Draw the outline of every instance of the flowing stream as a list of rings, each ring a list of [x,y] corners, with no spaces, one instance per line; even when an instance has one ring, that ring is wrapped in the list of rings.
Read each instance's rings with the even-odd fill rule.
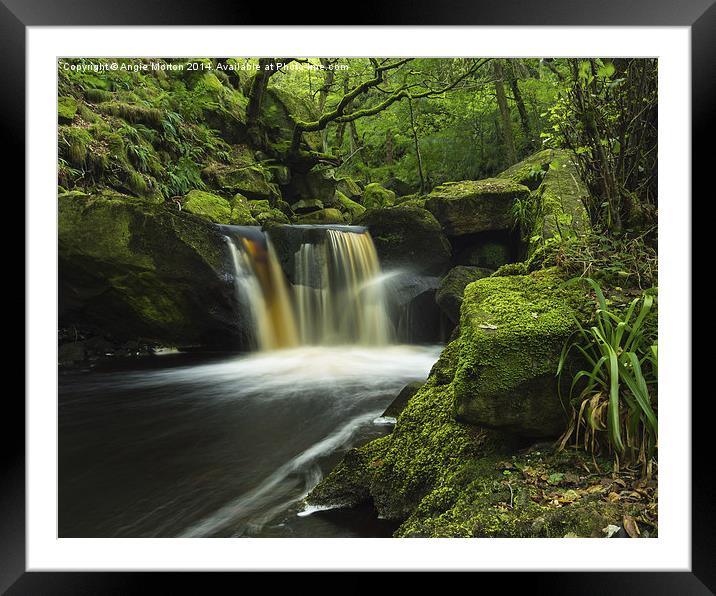
[[[302,243],[295,255],[294,285],[289,284],[268,238],[256,230],[227,229],[226,239],[238,305],[251,316],[256,351],[246,354],[176,354],[104,363],[91,371],[63,372],[59,382],[59,535],[63,537],[114,537],[151,536],[184,537],[270,536],[274,537],[389,536],[396,525],[377,519],[369,507],[348,512],[328,511],[307,515],[301,500],[350,448],[390,431],[379,416],[405,384],[426,378],[441,349],[437,346],[396,345],[386,310],[381,271],[371,238],[365,230],[326,230],[321,242]]]

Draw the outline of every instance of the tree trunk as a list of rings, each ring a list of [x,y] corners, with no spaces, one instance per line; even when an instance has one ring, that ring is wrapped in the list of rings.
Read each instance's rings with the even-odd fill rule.
[[[394,161],[394,154],[393,156],[394,148],[394,139],[392,129],[388,129],[386,132],[386,140],[385,144],[386,150],[386,165],[393,165]]]
[[[253,143],[260,147],[265,144],[262,137],[259,123],[263,99],[271,76],[279,70],[278,64],[286,64],[294,60],[293,58],[261,58],[259,61],[259,69],[252,79],[249,91],[249,99],[246,112],[247,130],[249,137]]]
[[[509,77],[509,82],[515,102],[517,106],[524,135],[527,142],[526,144],[531,148],[534,140],[530,128],[528,114],[521,93],[519,89],[518,80],[513,71]]]
[[[350,138],[351,154],[357,154],[357,158],[365,163],[365,161],[360,151],[361,146],[361,142],[357,132],[355,122],[351,121],[348,126],[350,134]]]
[[[506,156],[510,164],[517,163],[517,157],[514,142],[511,117],[504,90],[504,75],[502,66],[499,60],[493,60],[493,69],[495,76],[495,87],[498,105],[500,113],[502,126],[502,133]]]
[[[411,125],[415,149],[418,168],[419,182],[420,180],[419,189],[419,194],[424,194],[426,189],[425,186],[425,180],[422,159],[420,150],[419,141],[414,115],[412,98],[408,97],[408,102]]]
[[[319,95],[319,111],[323,113],[327,97],[331,87],[333,84],[335,76],[335,71],[331,69],[328,69],[331,63],[327,58],[320,58],[320,63],[326,68],[325,73],[324,85],[321,87]],[[328,145],[328,129],[326,128],[321,131],[322,145],[322,149],[324,153],[328,153],[329,148]]]

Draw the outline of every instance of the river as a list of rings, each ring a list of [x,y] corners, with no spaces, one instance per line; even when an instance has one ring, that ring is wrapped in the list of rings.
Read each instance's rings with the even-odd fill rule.
[[[389,432],[391,427],[376,420],[405,384],[426,378],[442,347],[438,346],[302,346],[304,347],[249,354],[174,354],[105,362],[91,370],[64,372],[59,377],[59,537],[367,537],[390,536],[397,524],[377,519],[370,506],[350,511],[328,511],[304,515],[302,498],[334,466],[348,449]]]

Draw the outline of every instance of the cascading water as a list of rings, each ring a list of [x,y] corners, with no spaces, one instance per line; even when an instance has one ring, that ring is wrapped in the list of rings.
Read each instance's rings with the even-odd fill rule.
[[[60,375],[60,428],[59,533],[61,537],[134,536],[249,536],[286,537],[388,536],[395,529],[390,522],[377,520],[372,510],[309,514],[301,500],[348,449],[388,433],[382,413],[406,383],[425,380],[439,353],[439,346],[397,344],[388,315],[383,286],[395,286],[396,278],[381,272],[375,248],[366,229],[355,227],[292,226],[273,231],[276,251],[269,236],[256,227],[223,226],[242,328],[252,327],[256,351],[248,354],[176,354],[150,358],[150,362],[116,361],[116,370]]]
[[[227,228],[231,231],[225,237],[231,256],[237,301],[247,309],[253,322],[253,328],[256,346],[260,350],[268,350],[295,346],[299,343],[295,320],[284,275],[276,258],[269,238],[255,232],[249,228]]]
[[[387,345],[393,337],[392,326],[388,318],[377,254],[369,233],[365,230],[349,231],[327,229],[323,244],[303,244],[295,257],[295,293],[301,342],[305,344],[339,344],[356,343],[366,345]]]
[[[231,255],[237,299],[249,313],[253,322],[257,349],[264,350],[309,345],[335,345],[339,344],[386,345],[393,339],[394,333],[388,314],[378,257],[369,232],[362,228],[325,229],[320,242],[303,242],[294,255],[294,285],[290,291],[268,235],[263,235],[254,228],[223,226]]]

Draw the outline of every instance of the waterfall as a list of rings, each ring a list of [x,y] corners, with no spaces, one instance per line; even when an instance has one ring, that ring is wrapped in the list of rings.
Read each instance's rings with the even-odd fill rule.
[[[364,230],[357,232],[327,228],[324,241],[320,244],[302,244],[295,257],[295,280],[294,293],[296,297],[298,324],[301,342],[305,344],[328,344],[355,343],[367,345],[387,345],[393,337],[392,328],[387,313],[378,257],[369,233]]]
[[[222,226],[230,254],[237,301],[252,320],[256,349],[267,350],[304,345],[335,345],[342,344],[387,345],[393,340],[394,332],[388,316],[378,256],[369,233],[363,228],[324,228],[318,240],[315,234],[299,245],[292,258],[294,285],[290,287],[272,246],[270,236],[250,227]],[[314,233],[317,227],[305,227]]]
[[[234,272],[234,286],[238,303],[246,308],[253,323],[254,343],[259,350],[268,350],[295,346],[299,343],[296,325],[285,276],[277,260],[269,238],[234,234],[224,236],[228,245]]]

